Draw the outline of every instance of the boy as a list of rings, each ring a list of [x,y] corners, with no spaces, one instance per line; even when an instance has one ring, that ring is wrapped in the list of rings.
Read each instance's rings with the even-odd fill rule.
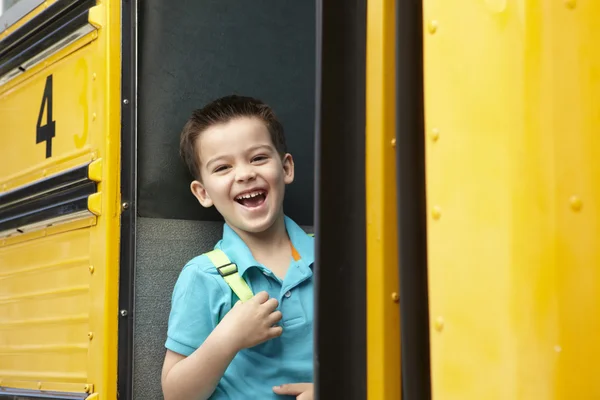
[[[164,399],[280,399],[290,395],[302,400],[313,399],[312,351],[313,293],[312,266],[314,258],[313,240],[293,221],[283,214],[284,187],[295,179],[293,158],[286,150],[283,128],[270,108],[258,100],[248,97],[230,96],[217,100],[194,112],[181,133],[180,151],[195,180],[191,184],[191,191],[203,207],[215,206],[225,220],[223,237],[214,248],[223,252],[252,290],[248,300],[240,301],[208,255],[197,256],[185,265],[174,288],[162,376]]]

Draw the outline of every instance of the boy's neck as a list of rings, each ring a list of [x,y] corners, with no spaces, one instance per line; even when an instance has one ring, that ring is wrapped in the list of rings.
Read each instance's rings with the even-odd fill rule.
[[[273,255],[282,252],[290,251],[291,252],[290,241],[285,225],[284,215],[282,213],[268,230],[258,233],[254,233],[242,231],[234,229],[239,236],[246,244],[250,250],[254,258],[258,261],[262,263]]]

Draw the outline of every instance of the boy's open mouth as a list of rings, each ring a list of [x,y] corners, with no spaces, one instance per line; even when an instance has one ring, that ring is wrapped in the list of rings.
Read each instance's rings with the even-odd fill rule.
[[[253,208],[258,207],[264,203],[267,194],[266,190],[261,189],[257,189],[257,190],[246,192],[236,196],[235,201],[247,208]]]

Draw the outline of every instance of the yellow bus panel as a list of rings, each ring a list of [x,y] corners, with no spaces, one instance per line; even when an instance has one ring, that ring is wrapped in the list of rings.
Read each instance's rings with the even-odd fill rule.
[[[81,170],[80,184],[94,185],[95,189],[85,200],[85,211],[59,221],[46,220],[2,230],[7,220],[0,219],[0,388],[7,390],[20,389],[77,393],[84,397],[91,394],[100,399],[117,399],[117,352],[120,194],[120,69],[120,2],[110,0],[89,9],[89,21],[98,29],[82,36],[35,66],[0,86],[0,217],[12,206],[16,216],[15,205],[2,200],[52,181],[60,182],[60,178]],[[36,200],[52,195],[40,190],[33,194]]]
[[[0,149],[0,158],[2,165],[0,172],[0,184],[3,192],[23,185],[92,159],[92,149],[97,149],[103,139],[102,131],[96,127],[104,117],[103,89],[98,77],[97,64],[103,60],[99,58],[97,42],[91,44],[66,57],[27,79],[23,79],[18,85],[0,94],[0,121],[2,121],[2,145]]]
[[[90,344],[88,334],[91,330],[90,325],[91,298],[90,287],[92,276],[89,271],[91,265],[90,254],[90,229],[78,229],[4,247],[0,253],[2,265],[0,272],[0,373],[3,386],[36,389],[82,392],[88,382],[87,361]]]
[[[600,143],[597,130],[600,123],[597,100],[600,96],[600,48],[596,43],[599,33],[600,3],[593,1],[516,1],[498,0],[449,2],[424,0],[425,107],[430,321],[432,398],[448,400],[541,399],[600,399],[600,386],[596,378],[600,347],[596,334],[600,329],[600,171]]]
[[[395,141],[396,131],[395,118],[396,108],[395,95],[396,91],[395,76],[395,2],[391,0],[369,1],[367,7],[366,123],[366,168],[367,268],[367,396],[369,400],[401,399],[400,321],[397,218],[396,163]]]

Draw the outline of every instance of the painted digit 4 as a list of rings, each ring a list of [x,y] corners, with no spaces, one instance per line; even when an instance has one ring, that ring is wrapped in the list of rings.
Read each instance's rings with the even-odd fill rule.
[[[52,75],[49,75],[46,80],[42,101],[36,127],[36,143],[38,144],[44,142],[46,143],[46,158],[51,157],[52,151],[52,138],[55,137],[55,130],[56,126],[55,121],[52,120],[52,97],[53,92]],[[45,107],[46,109],[46,125],[41,125]]]

